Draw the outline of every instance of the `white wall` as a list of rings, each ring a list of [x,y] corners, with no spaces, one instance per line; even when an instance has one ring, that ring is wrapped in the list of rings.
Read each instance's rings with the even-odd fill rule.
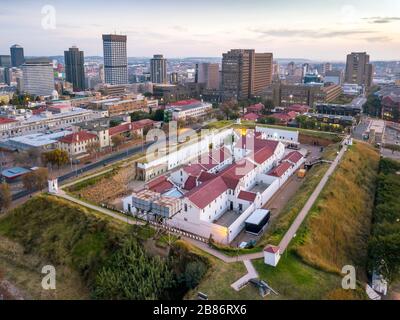
[[[260,132],[263,134],[263,138],[271,140],[276,140],[284,142],[298,143],[299,137],[299,132],[297,131],[292,131],[273,128],[261,127],[257,126],[255,130],[256,132]]]

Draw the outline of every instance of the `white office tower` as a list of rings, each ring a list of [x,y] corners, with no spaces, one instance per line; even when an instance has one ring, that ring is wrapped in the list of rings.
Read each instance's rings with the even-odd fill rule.
[[[153,56],[153,57],[150,61],[150,66],[151,82],[159,84],[163,84],[167,83],[167,62],[165,58],[160,54],[158,54]]]
[[[105,84],[117,85],[128,84],[127,57],[127,49],[126,45],[127,41],[127,35],[111,35],[103,35],[103,42],[104,64]]]
[[[29,94],[36,96],[51,96],[55,88],[54,81],[54,74],[52,62],[49,59],[42,58],[27,60],[22,66],[23,79],[22,86],[22,91]]]

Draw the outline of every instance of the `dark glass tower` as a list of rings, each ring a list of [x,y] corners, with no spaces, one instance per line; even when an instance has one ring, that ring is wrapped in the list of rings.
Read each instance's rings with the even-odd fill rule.
[[[17,45],[14,45],[10,48],[12,68],[13,67],[20,67],[25,61],[24,54],[24,50],[21,46]]]
[[[81,91],[85,90],[85,81],[84,58],[84,52],[79,50],[76,46],[68,49],[68,51],[64,51],[65,66],[66,80],[67,81],[73,84],[74,91]]]

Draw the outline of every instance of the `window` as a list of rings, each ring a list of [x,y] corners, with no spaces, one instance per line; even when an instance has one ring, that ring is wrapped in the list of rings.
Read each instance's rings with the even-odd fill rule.
[[[184,207],[184,211],[187,212],[188,208],[187,209],[187,204],[185,202]]]

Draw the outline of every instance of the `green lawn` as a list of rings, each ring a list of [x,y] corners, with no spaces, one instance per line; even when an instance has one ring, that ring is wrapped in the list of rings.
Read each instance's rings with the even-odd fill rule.
[[[266,265],[262,259],[253,261],[253,264],[259,274],[260,278],[268,283],[274,290],[278,292],[278,296],[272,294],[270,297],[278,299],[297,299],[301,300],[318,299],[324,299],[327,293],[332,290],[341,288],[341,278],[338,276],[317,270],[305,264],[291,252],[286,255],[283,255],[280,262],[276,268]]]

